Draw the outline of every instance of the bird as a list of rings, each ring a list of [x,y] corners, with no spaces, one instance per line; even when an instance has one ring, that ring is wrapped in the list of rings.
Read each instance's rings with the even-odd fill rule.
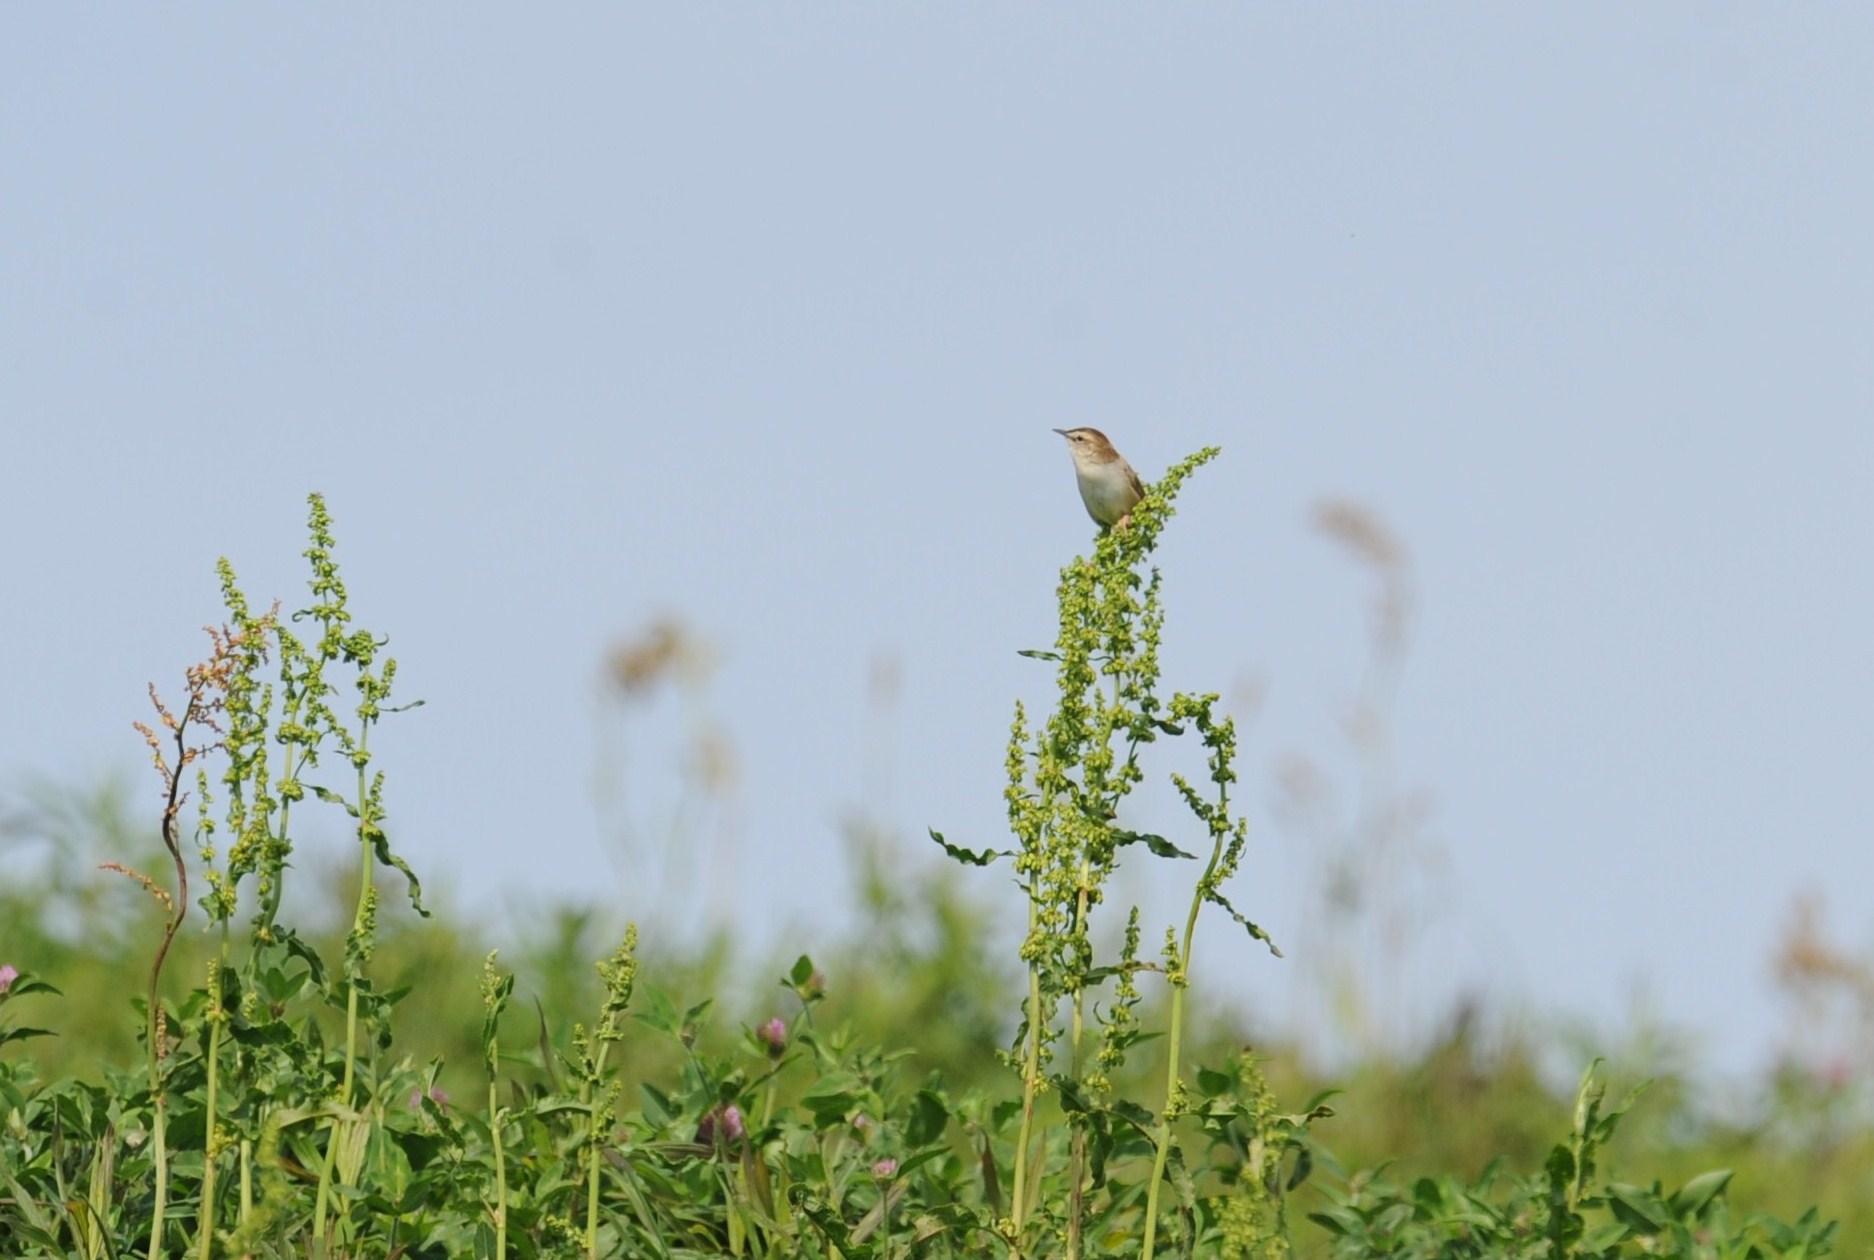
[[[1052,430],[1067,439],[1074,462],[1079,491],[1089,514],[1104,532],[1113,528],[1125,529],[1129,523],[1130,513],[1144,495],[1143,486],[1135,470],[1100,430],[1086,427]]]

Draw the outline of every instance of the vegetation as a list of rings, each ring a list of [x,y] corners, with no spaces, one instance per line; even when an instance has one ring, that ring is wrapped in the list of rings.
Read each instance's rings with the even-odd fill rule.
[[[648,949],[634,928],[566,909],[502,948],[435,915],[384,827],[387,780],[371,749],[374,728],[398,712],[384,640],[353,622],[323,501],[310,501],[310,604],[292,618],[254,608],[222,561],[226,623],[145,732],[163,789],[154,864],[119,790],[76,804],[46,794],[11,829],[55,839],[50,863],[0,892],[0,1248],[5,1256],[839,1256],[1813,1256],[1829,1251],[1837,1228],[1795,1195],[1865,1204],[1866,1131],[1837,1124],[1823,1150],[1785,1105],[1755,1133],[1720,1131],[1668,1080],[1611,1104],[1602,1071],[1588,1065],[1570,1109],[1541,1086],[1526,1043],[1484,1048],[1467,1019],[1412,1063],[1372,1056],[1333,1094],[1288,1050],[1245,1051],[1246,1028],[1198,1016],[1194,927],[1201,914],[1238,923],[1240,946],[1268,958],[1276,947],[1236,902],[1247,829],[1234,803],[1236,733],[1213,692],[1160,691],[1161,582],[1149,559],[1185,481],[1217,452],[1208,449],[1167,471],[1130,518],[1062,572],[1055,644],[1027,653],[1055,670],[1053,709],[1034,718],[1017,706],[1007,757],[1010,843],[977,850],[931,835],[962,866],[909,897],[890,880],[866,876],[862,945],[771,966],[779,985],[739,983],[720,942],[692,953]],[[1136,857],[1190,871],[1188,912],[1163,926],[1107,902],[1118,863]],[[1123,797],[1168,773],[1191,818],[1178,835],[1138,834],[1115,825]],[[1013,960],[988,953],[989,896],[1007,879],[971,880],[975,866],[1011,868],[1027,925]],[[340,818],[354,848],[349,873],[320,882],[302,841],[321,815]],[[1735,1207],[1730,1191],[1747,1186],[1786,1220]],[[88,867],[100,852],[125,879],[108,889]],[[1858,1248],[1874,1237],[1864,1206],[1850,1224]],[[1622,1180],[1617,1160],[1655,1169],[1647,1181]]]

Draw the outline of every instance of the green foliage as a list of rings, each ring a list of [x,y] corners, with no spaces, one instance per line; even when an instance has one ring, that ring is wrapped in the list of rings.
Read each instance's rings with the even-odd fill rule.
[[[1494,1161],[1474,1183],[1446,1175],[1399,1182],[1380,1173],[1360,1175],[1327,1192],[1328,1205],[1309,1217],[1332,1236],[1335,1256],[1469,1257],[1660,1256],[1690,1260],[1796,1258],[1824,1255],[1831,1250],[1836,1226],[1822,1223],[1813,1208],[1791,1226],[1761,1213],[1739,1218],[1724,1195],[1733,1175],[1731,1169],[1707,1171],[1667,1194],[1657,1181],[1647,1188],[1598,1177],[1596,1160],[1639,1091],[1611,1110],[1602,1110],[1605,1086],[1591,1069],[1582,1081],[1570,1135],[1551,1149],[1542,1173],[1516,1176]]]
[[[55,859],[40,897],[0,888],[1,951],[28,950],[44,976],[0,968],[0,1256],[950,1257],[1154,1254],[1283,1258],[1314,1245],[1337,1254],[1807,1256],[1827,1251],[1833,1226],[1732,1214],[1729,1171],[1689,1177],[1673,1192],[1615,1181],[1601,1169],[1627,1103],[1607,1109],[1594,1076],[1584,1082],[1569,1135],[1528,1175],[1344,1176],[1316,1132],[1334,1114],[1323,1095],[1285,1111],[1296,1064],[1243,1053],[1241,1029],[1202,1024],[1190,1002],[1195,917],[1210,904],[1270,944],[1224,893],[1248,839],[1233,800],[1235,732],[1208,692],[1159,695],[1160,579],[1142,571],[1184,478],[1215,454],[1207,450],[1169,471],[1119,529],[1062,572],[1056,665],[1056,708],[1033,728],[1019,710],[1008,758],[1011,850],[943,848],[968,866],[1012,858],[1030,913],[1016,969],[990,955],[985,915],[944,878],[916,890],[870,871],[861,940],[824,970],[802,954],[733,1019],[719,951],[689,960],[643,952],[634,927],[608,948],[591,913],[567,910],[541,925],[506,972],[495,953],[435,920],[391,841],[385,779],[370,749],[396,674],[379,638],[354,626],[323,502],[310,504],[310,604],[293,618],[255,612],[222,562],[227,621],[186,679],[186,701],[146,731],[165,793],[153,835],[139,840],[105,798],[90,810],[129,899],[106,903]],[[1123,915],[1116,956],[1096,958],[1093,925],[1122,854],[1191,864],[1192,902],[1152,959],[1136,908]],[[1139,834],[1114,821],[1157,745],[1189,736],[1204,770],[1169,774],[1192,817],[1185,836]],[[305,883],[307,819],[323,807],[356,845],[350,874],[315,900],[344,907],[329,927],[296,925],[288,876]],[[1353,1117],[1454,1113],[1477,1092],[1440,1083],[1478,1063],[1464,1048],[1429,1057],[1415,1094],[1352,1082]],[[106,1018],[92,995],[129,989],[142,1033],[128,1040],[121,1005]],[[403,877],[405,905],[379,896],[383,871]],[[1015,1037],[999,1070],[987,1052],[1015,1023]],[[1288,1207],[1298,1193],[1316,1206],[1298,1223]],[[178,934],[193,908],[210,930]]]

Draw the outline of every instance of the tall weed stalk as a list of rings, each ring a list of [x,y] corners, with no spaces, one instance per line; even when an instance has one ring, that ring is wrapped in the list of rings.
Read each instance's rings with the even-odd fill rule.
[[[1159,652],[1165,618],[1159,570],[1146,567],[1187,477],[1220,453],[1208,447],[1174,466],[1147,491],[1125,527],[1102,532],[1092,552],[1064,566],[1057,589],[1058,627],[1053,649],[1024,652],[1055,666],[1056,697],[1053,710],[1036,726],[1018,702],[1008,748],[1006,801],[1015,850],[972,852],[935,837],[954,858],[975,865],[1010,855],[1027,904],[1027,931],[1020,950],[1027,980],[1020,1024],[1009,1058],[1020,1079],[1020,1117],[1013,1148],[1010,1211],[1001,1225],[1012,1256],[1049,1254],[1056,1249],[1077,1260],[1097,1214],[1087,1193],[1105,1184],[1107,1165],[1129,1132],[1147,1136],[1154,1156],[1137,1222],[1149,1257],[1158,1221],[1160,1189],[1176,1148],[1173,1126],[1185,1109],[1180,1057],[1195,919],[1204,903],[1217,904],[1278,955],[1265,932],[1230,906],[1220,887],[1238,868],[1246,837],[1245,824],[1230,811],[1228,787],[1236,778],[1234,725],[1216,714],[1217,694],[1177,692],[1161,698]],[[1177,773],[1171,776],[1210,849],[1181,934],[1169,926],[1160,964],[1140,958],[1138,910],[1129,912],[1118,957],[1096,959],[1094,926],[1123,849],[1132,847],[1166,860],[1189,861],[1196,856],[1165,836],[1130,830],[1120,820],[1121,804],[1144,781],[1149,746],[1195,732],[1206,749],[1213,794],[1208,798]],[[1171,988],[1168,1075],[1157,1115],[1114,1095],[1112,1076],[1145,1033],[1138,1024],[1139,972],[1161,971]],[[1041,1104],[1051,1092],[1067,1120],[1065,1195],[1047,1204],[1039,1195],[1048,1153]],[[1112,1002],[1089,1011],[1094,996],[1111,981]]]
[[[165,1253],[164,1232],[171,1225],[166,1083],[175,1037],[158,988],[163,966],[188,904],[188,866],[179,837],[186,770],[213,752],[222,756],[218,785],[199,767],[195,775],[197,841],[208,887],[200,903],[219,940],[201,989],[188,1006],[198,1017],[203,1122],[193,1251],[202,1260],[213,1255],[219,1225],[221,1164],[233,1151],[240,1187],[232,1233],[250,1235],[256,1223],[255,1180],[278,1185],[285,1133],[322,1117],[325,1131],[311,1235],[315,1252],[329,1246],[333,1185],[354,1185],[368,1141],[368,1114],[353,1106],[362,1030],[382,1028],[387,1002],[373,992],[366,970],[376,932],[376,865],[390,865],[406,876],[413,908],[426,915],[415,874],[390,849],[384,827],[384,776],[370,773],[369,731],[387,712],[395,661],[374,668],[382,643],[368,631],[352,629],[325,504],[317,494],[309,502],[311,605],[293,616],[318,630],[310,645],[286,628],[276,606],[256,615],[225,558],[217,565],[228,621],[210,631],[211,655],[187,672],[187,700],[178,715],[152,693],[163,734],[139,723],[165,788],[161,835],[175,867],[176,895],[137,875],[166,905],[165,928],[151,968],[146,1003],[146,1066],[152,1098],[153,1200],[147,1249],[151,1260]],[[359,890],[339,983],[328,988],[323,960],[279,919],[290,854],[293,805],[309,796],[340,807],[353,821],[360,852]],[[323,1099],[302,1092],[326,1074],[315,1027],[283,1018],[295,999],[343,1000],[345,1036],[336,1091]],[[356,780],[349,795],[308,777],[334,748]],[[348,666],[357,698],[350,723],[333,706],[338,689],[327,673]],[[231,930],[245,891],[254,904],[244,949],[237,951]],[[264,671],[277,656],[279,697]],[[212,808],[217,786],[224,805],[218,821]],[[257,1152],[272,1166],[255,1170]]]

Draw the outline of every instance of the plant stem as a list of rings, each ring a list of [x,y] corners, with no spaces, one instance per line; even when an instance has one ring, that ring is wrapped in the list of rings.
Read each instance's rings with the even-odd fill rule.
[[[252,1141],[243,1137],[239,1147],[240,1191],[240,1225],[245,1228],[253,1211],[252,1186]]]
[[[588,1175],[585,1236],[587,1260],[598,1260],[597,1237],[600,1190],[601,1154],[599,1129],[601,1108],[593,1096],[597,1093],[609,1049],[609,1042],[601,1040],[593,1061],[592,1079],[584,1086],[591,1108],[588,1119]]]
[[[166,1207],[168,1172],[165,1132],[166,1126],[166,1108],[160,1092],[155,1095],[153,1126],[154,1201],[148,1254],[151,1260],[160,1260],[161,1229]],[[151,1076],[155,1079],[155,1067],[152,1055]]]
[[[1082,1216],[1084,1209],[1084,1184],[1086,1131],[1082,1118],[1072,1119],[1069,1168],[1069,1203],[1066,1260],[1079,1260],[1082,1243]],[[1072,1009],[1070,1045],[1071,1078],[1078,1084],[1081,1080],[1081,1059],[1085,996],[1084,984],[1076,984]],[[1089,910],[1089,884],[1092,877],[1090,864],[1083,856],[1081,863],[1075,922],[1079,931],[1084,932]]]
[[[505,1260],[507,1253],[507,1192],[502,1134],[503,1114],[497,1103],[497,1081],[491,1076],[488,1092],[491,1140],[495,1172],[496,1199],[493,1211],[496,1236],[495,1260]]]
[[[1029,990],[1022,1076],[1023,1086],[1023,1103],[1015,1154],[1012,1187],[1011,1219],[1013,1223],[1011,1257],[1021,1256],[1021,1240],[1026,1214],[1028,1159],[1040,1075],[1041,1029],[1043,1020],[1041,979],[1039,965],[1032,961],[1028,964]],[[1030,937],[1036,929],[1038,899],[1041,894],[1038,875],[1031,874],[1029,894]]]
[[[167,1106],[160,1077],[161,1041],[166,1035],[159,994],[159,982],[166,958],[178,931],[188,903],[188,874],[177,834],[177,819],[182,801],[181,788],[183,772],[192,759],[185,739],[188,726],[195,714],[199,697],[193,693],[174,727],[176,763],[167,770],[168,792],[162,819],[162,838],[176,869],[178,888],[176,901],[169,906],[164,935],[152,963],[146,996],[146,1063],[153,1104],[154,1199],[149,1246],[149,1260],[159,1260],[168,1185],[166,1133]]]
[[[368,718],[361,722],[357,753],[359,838],[360,846],[360,886],[346,958],[346,983],[347,995],[345,1045],[338,1114],[333,1116],[315,1204],[315,1238],[323,1238],[337,1153],[343,1136],[354,1121],[343,1113],[351,1108],[355,1079],[358,1012],[358,986],[363,960],[357,952],[357,943],[370,928],[373,914],[375,865],[371,831],[376,822],[370,815],[371,806],[366,771],[370,722]]]
[[[207,1056],[206,1112],[204,1142],[204,1163],[200,1195],[201,1203],[198,1255],[201,1260],[210,1260],[212,1253],[217,1153],[215,1147],[215,1129],[218,1112],[219,1052],[225,1016],[221,1003],[222,984],[221,961],[217,958],[209,967],[210,992],[208,1009],[209,1037]],[[222,949],[224,958],[226,950],[226,924],[224,919]]]
[[[1171,1143],[1172,1110],[1181,1092],[1181,1046],[1186,995],[1196,922],[1206,889],[1210,887],[1224,850],[1224,837],[1219,833],[1213,837],[1213,850],[1202,876],[1197,882],[1178,951],[1177,974],[1171,977],[1172,996],[1167,1043],[1167,1072],[1164,1109],[1161,1114],[1152,1171],[1147,1196],[1141,1251],[1142,1260],[1151,1260],[1154,1254],[1158,1198]]]

